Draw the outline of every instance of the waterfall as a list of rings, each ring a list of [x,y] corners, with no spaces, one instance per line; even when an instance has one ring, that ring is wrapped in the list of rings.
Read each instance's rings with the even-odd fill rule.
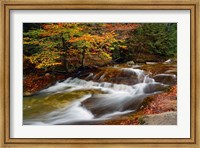
[[[118,73],[116,79],[125,76],[122,78],[127,78],[128,80],[133,79],[132,81],[137,81],[137,83],[132,85],[130,84],[119,84],[120,81],[116,81],[110,78],[108,82],[98,80],[103,80],[110,74],[107,72],[103,72],[95,74],[91,72],[85,79],[75,78],[71,77],[62,82],[58,82],[54,85],[46,89],[42,90],[39,94],[43,94],[50,95],[58,93],[74,92],[80,90],[82,91],[87,90],[99,90],[104,93],[98,94],[90,94],[84,95],[64,107],[50,112],[46,114],[37,116],[37,117],[30,119],[24,119],[24,124],[87,124],[91,124],[102,121],[106,120],[132,112],[138,109],[138,108],[145,98],[151,95],[161,92],[167,85],[157,82],[152,78],[144,71],[139,69],[127,68],[122,68],[117,71]],[[97,76],[99,79],[97,80]]]

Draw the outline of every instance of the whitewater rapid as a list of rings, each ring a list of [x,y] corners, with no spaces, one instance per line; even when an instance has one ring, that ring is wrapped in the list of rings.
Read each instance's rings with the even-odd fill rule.
[[[159,93],[168,85],[157,82],[142,70],[138,69],[128,68],[123,68],[122,71],[131,74],[137,75],[138,83],[133,85],[119,84],[108,82],[96,82],[91,79],[95,79],[96,75],[91,73],[85,78],[90,78],[91,80],[85,80],[78,78],[73,78],[71,77],[62,82],[58,82],[54,85],[44,90],[40,91],[38,95],[44,94],[48,95],[60,93],[73,92],[79,90],[99,90],[103,92],[102,94],[90,94],[84,95],[72,102],[64,107],[57,109],[46,114],[40,115],[36,117],[29,119],[24,119],[24,124],[38,125],[42,125],[67,124],[96,124],[106,120],[110,119],[126,114],[136,111],[145,98],[154,94]],[[103,73],[99,79],[104,79],[102,78],[106,76]]]

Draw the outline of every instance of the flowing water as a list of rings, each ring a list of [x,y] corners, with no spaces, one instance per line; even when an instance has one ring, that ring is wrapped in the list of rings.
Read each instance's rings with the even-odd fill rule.
[[[47,124],[53,125],[54,124],[100,124],[107,120],[112,119],[136,111],[146,97],[159,93],[165,89],[168,86],[176,83],[176,74],[168,74],[162,73],[154,75],[147,71],[142,70],[139,66],[135,67],[129,67],[121,68],[123,67],[113,66],[115,67],[102,68],[96,72],[83,74],[84,76],[75,77],[71,77],[62,82],[58,82],[54,85],[48,88],[41,91],[36,95],[28,97],[24,97],[23,105],[24,119],[23,118],[24,124],[46,125]]]

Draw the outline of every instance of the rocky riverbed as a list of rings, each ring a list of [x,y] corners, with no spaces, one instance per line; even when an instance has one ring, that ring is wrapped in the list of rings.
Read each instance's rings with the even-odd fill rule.
[[[155,125],[164,124],[176,124],[177,96],[176,75],[176,64],[134,64],[122,64],[99,68],[94,70],[80,71],[71,77],[65,76],[56,77],[51,75],[46,75],[42,78],[35,79],[35,83],[36,87],[29,90],[27,78],[25,80],[24,103],[23,108],[24,120],[24,124],[87,124],[126,125],[157,124]],[[57,80],[66,78],[64,81],[57,81]]]

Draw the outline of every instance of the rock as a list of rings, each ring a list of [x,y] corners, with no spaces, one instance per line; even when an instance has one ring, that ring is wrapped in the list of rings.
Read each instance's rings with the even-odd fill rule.
[[[23,95],[25,97],[32,96],[34,94],[30,92],[24,92]]]
[[[171,64],[173,62],[172,59],[169,59],[164,62],[162,63],[165,64]]]
[[[159,114],[146,115],[139,118],[140,121],[145,125],[177,125],[177,112],[167,112]]]
[[[97,72],[99,73],[93,73],[92,77],[90,72],[90,74],[87,73],[87,75],[85,79],[88,81],[93,80],[91,81],[102,82],[106,82],[119,84],[134,85],[138,83],[143,81],[144,78],[146,73],[144,71],[136,69],[130,68],[109,68],[104,70]]]
[[[157,62],[146,62],[146,64],[150,65],[159,64]]]
[[[50,76],[50,73],[46,73],[45,75],[46,77]]]
[[[136,77],[133,76],[135,75],[128,77],[122,77],[124,76],[114,78],[110,78],[109,81],[109,82],[119,84],[134,85],[138,83],[138,78]]]
[[[134,61],[128,61],[127,64],[129,66],[131,66],[135,64]]]
[[[138,68],[142,66],[139,65],[132,65],[132,68]]]
[[[165,86],[161,84],[155,84],[157,83],[153,84],[149,84],[145,86],[143,91],[145,92],[143,93],[153,93],[159,91],[163,91],[166,87]]]
[[[153,77],[156,82],[158,82],[169,85],[174,85],[178,82],[177,81],[176,75],[172,74],[159,74]]]
[[[177,74],[177,70],[176,69],[173,69],[165,71],[166,74]]]
[[[82,106],[88,110],[96,117],[100,117],[107,114],[117,112],[119,111],[120,112],[128,110],[137,110],[142,102],[144,101],[142,100],[148,96],[146,95],[139,95],[131,96],[128,94],[122,94],[118,93],[120,94],[106,94],[94,95],[91,97],[81,102],[81,106]],[[123,101],[124,100],[126,101]]]

